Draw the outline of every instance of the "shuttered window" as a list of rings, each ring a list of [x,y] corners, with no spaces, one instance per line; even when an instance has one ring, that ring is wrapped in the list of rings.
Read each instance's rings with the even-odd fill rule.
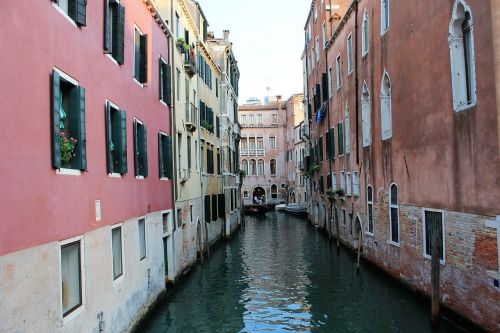
[[[158,144],[159,150],[158,148],[159,158],[159,175],[160,179],[167,178],[172,179],[172,138],[160,132],[158,134]]]
[[[127,163],[127,149],[126,126],[126,112],[111,105],[107,100],[105,108],[106,155],[107,155],[107,173],[117,173],[124,174],[128,172]]]
[[[87,170],[86,151],[85,107],[85,89],[77,85],[74,80],[67,79],[60,75],[58,71],[53,70],[52,77],[51,123],[52,133],[52,164],[55,169],[66,168],[82,170]]]
[[[59,8],[79,26],[86,26],[86,12],[87,0],[51,0],[57,4]]]
[[[147,82],[147,34],[143,34],[136,26],[135,31],[135,42],[134,65],[134,77],[138,82],[142,84]]]
[[[342,156],[344,153],[344,137],[343,124],[341,121],[338,125],[338,132],[337,130],[338,138],[338,144],[339,156]]]
[[[116,1],[114,0],[104,0],[104,51],[109,54],[120,64],[124,64],[124,37],[125,15],[125,8]]]
[[[164,59],[160,57],[159,60],[159,95],[161,100],[169,106],[172,104],[171,97],[171,87],[172,81],[171,67]]]
[[[210,223],[211,221],[211,199],[210,195],[206,195],[204,198],[204,205],[205,219],[206,223]]]
[[[134,133],[134,162],[135,176],[147,177],[148,173],[147,152],[147,130],[146,126],[140,121],[134,118],[134,123],[133,127]]]
[[[225,197],[224,193],[220,193],[222,194],[218,194],[218,217],[220,218],[224,218],[225,214]]]
[[[323,138],[321,135],[319,138],[319,154],[318,158],[319,156],[319,161],[323,161]]]
[[[211,219],[212,221],[216,221],[218,217],[218,211],[217,198],[217,194],[213,194],[211,197],[212,203]]]
[[[63,316],[66,316],[81,306],[83,302],[82,291],[81,253],[80,240],[72,243],[61,246],[61,285],[62,289],[61,291]]]

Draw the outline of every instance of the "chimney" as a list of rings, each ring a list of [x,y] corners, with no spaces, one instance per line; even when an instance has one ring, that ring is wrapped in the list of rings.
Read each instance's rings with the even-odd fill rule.
[[[278,109],[279,110],[281,110],[282,106],[282,97],[281,95],[277,95],[276,97],[276,101]]]
[[[230,31],[228,30],[224,30],[223,33],[224,39],[225,41],[229,41],[229,37]]]
[[[207,38],[212,39],[214,39],[214,33],[213,31],[209,31],[208,33],[207,31]]]

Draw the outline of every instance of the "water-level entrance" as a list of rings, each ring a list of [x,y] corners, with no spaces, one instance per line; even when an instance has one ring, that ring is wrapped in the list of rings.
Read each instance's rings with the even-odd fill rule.
[[[141,332],[293,332],[431,332],[429,304],[408,291],[386,275],[367,265],[362,265],[359,274],[356,273],[356,257],[351,253],[341,249],[339,253],[323,234],[308,225],[307,221],[281,213],[268,213],[266,217],[246,217],[246,227],[231,241],[220,246],[213,251],[209,260],[195,268],[193,273],[177,286],[175,291],[158,307]],[[433,332],[463,332],[448,321],[442,320],[439,330]]]

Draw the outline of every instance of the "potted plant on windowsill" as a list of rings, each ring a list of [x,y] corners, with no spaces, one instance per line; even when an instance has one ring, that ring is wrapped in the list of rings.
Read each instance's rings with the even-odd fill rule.
[[[339,189],[335,191],[335,194],[339,196],[340,197],[344,197],[345,195],[345,193],[343,189]]]
[[[182,38],[178,38],[180,39],[177,39],[176,45],[180,51],[181,53],[185,53],[189,52],[189,46],[186,41]]]
[[[77,139],[71,137],[67,138],[64,132],[60,132],[60,142],[61,160],[62,166],[65,168],[69,168],[71,159],[75,156],[75,150],[77,142]]]
[[[201,126],[207,130],[210,130],[208,131],[212,130],[213,126],[213,125],[208,122],[209,121],[203,120],[201,122]]]
[[[245,170],[240,170],[240,175],[243,179],[244,178],[246,177],[246,173]]]
[[[325,193],[327,194],[325,195],[331,198],[334,197],[335,193],[335,192],[332,188],[328,188]]]

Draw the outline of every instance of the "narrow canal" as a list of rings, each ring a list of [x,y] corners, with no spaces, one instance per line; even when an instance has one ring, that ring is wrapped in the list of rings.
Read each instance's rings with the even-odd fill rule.
[[[366,265],[356,274],[355,257],[346,250],[337,251],[324,235],[308,225],[307,221],[279,213],[268,213],[265,218],[247,217],[246,228],[238,233],[233,240],[216,248],[205,265],[196,267],[191,275],[177,286],[175,291],[158,307],[140,332],[212,332],[216,333],[233,332],[430,332],[430,309],[426,303],[377,270]],[[443,319],[438,332],[464,332],[449,321]]]

